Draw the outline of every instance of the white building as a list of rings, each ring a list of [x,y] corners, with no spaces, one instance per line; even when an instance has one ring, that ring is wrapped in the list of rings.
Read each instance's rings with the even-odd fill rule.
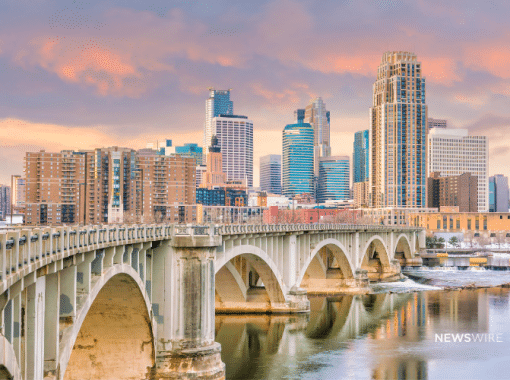
[[[216,136],[221,150],[223,162],[223,172],[227,174],[227,181],[236,180],[245,180],[248,187],[253,187],[253,122],[245,116],[231,115],[223,115],[212,118],[212,134]]]
[[[450,176],[459,175],[468,172],[478,177],[478,212],[485,212],[489,210],[488,171],[488,142],[486,136],[468,136],[468,131],[464,129],[438,128],[434,128],[429,131],[428,140],[429,158],[428,169],[428,173],[440,172],[440,176]]]

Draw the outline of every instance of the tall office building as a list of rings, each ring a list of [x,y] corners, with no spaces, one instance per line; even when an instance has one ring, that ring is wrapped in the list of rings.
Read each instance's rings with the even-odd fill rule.
[[[233,115],[222,115],[212,118],[211,124],[212,128],[212,135],[217,137],[223,160],[223,171],[227,174],[227,181],[238,180],[244,181],[248,187],[253,187],[253,122],[245,116]],[[208,142],[207,146],[211,145]]]
[[[440,119],[428,118],[428,126],[429,130],[433,128],[447,128],[447,120],[443,119]]]
[[[489,177],[489,212],[508,212],[509,208],[509,196],[508,177],[507,177],[500,174]]]
[[[353,182],[356,183],[361,182],[365,182],[369,180],[369,130],[363,130],[355,133],[354,145],[353,162]]]
[[[283,131],[282,180],[282,194],[292,199],[296,195],[305,193],[312,194],[314,190],[313,184],[314,172],[314,131],[312,126],[308,123],[300,123],[296,124],[290,124],[285,127]]]
[[[207,148],[211,141],[212,136],[215,134],[213,130],[213,118],[217,117],[220,115],[233,115],[233,101],[230,100],[230,93],[231,89],[227,90],[216,90],[213,88],[209,88],[209,97],[206,101],[206,113],[203,146],[205,155],[207,155]]]
[[[5,220],[8,215],[10,215],[11,209],[11,188],[8,186],[4,185],[0,185],[0,220]]]
[[[322,203],[328,200],[344,200],[349,199],[350,169],[349,156],[330,156],[328,157],[321,157],[319,163],[319,177],[316,201]]]
[[[319,171],[319,165],[320,157],[327,157],[331,155],[330,140],[330,112],[326,110],[326,106],[321,97],[318,97],[310,102],[308,106],[305,109],[304,122],[310,124],[314,131],[314,174],[315,186],[314,184],[315,191],[317,191]]]
[[[421,65],[415,54],[407,52],[385,52],[377,72],[377,79],[373,87],[373,105],[370,109],[370,162],[369,166],[371,203],[372,207],[426,207],[427,198],[426,191],[426,178],[427,170],[426,163],[427,107],[425,103],[425,80],[422,76]]]
[[[261,191],[265,191],[269,193],[276,194],[281,194],[282,189],[281,182],[281,163],[282,159],[281,155],[276,155],[273,154],[260,157],[260,187]]]
[[[203,180],[200,186],[205,188],[212,189],[216,187],[220,187],[225,186],[227,179],[226,175],[223,171],[223,158],[220,146],[217,138],[213,135],[210,146],[208,149],[206,171],[203,175]]]
[[[294,122],[297,123],[302,123],[304,122],[305,114],[305,109],[298,109],[294,111]]]
[[[454,176],[467,173],[478,177],[478,212],[486,212],[489,208],[488,200],[489,196],[488,189],[488,144],[486,136],[468,136],[468,132],[466,129],[438,128],[433,128],[428,135],[429,173],[439,172],[441,177]]]

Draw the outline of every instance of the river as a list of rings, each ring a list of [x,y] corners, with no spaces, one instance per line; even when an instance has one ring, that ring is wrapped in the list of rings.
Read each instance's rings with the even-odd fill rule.
[[[384,293],[362,296],[310,297],[311,313],[303,315],[216,315],[216,340],[222,344],[222,358],[226,365],[227,379],[409,379],[510,379],[510,294],[507,288],[486,288],[470,290],[435,290],[406,293]]]

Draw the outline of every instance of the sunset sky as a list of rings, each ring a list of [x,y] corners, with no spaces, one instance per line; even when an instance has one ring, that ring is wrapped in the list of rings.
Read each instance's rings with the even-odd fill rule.
[[[416,53],[427,81],[426,98],[430,117],[446,118],[452,127],[469,129],[471,133],[489,135],[490,153],[490,174],[510,174],[510,22],[510,2],[470,0],[405,0],[213,1],[187,0],[162,2],[126,0],[80,1],[40,0],[2,0],[0,4],[0,183],[10,184],[10,174],[22,174],[25,151],[79,149],[118,145],[137,149],[168,137],[178,144],[189,142],[202,143],[207,88],[232,89],[231,98],[234,102],[234,113],[246,115],[254,121],[254,185],[258,184],[258,160],[261,155],[281,152],[281,130],[293,120],[293,109],[304,107],[312,97],[322,96],[331,115],[332,153],[352,155],[353,132],[369,127],[368,111],[372,101],[372,86],[383,52],[391,50],[404,50]]]

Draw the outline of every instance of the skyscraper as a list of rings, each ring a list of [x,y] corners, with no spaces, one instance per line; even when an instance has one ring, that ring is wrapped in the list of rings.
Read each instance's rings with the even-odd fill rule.
[[[283,151],[282,164],[283,168],[282,172],[282,189],[283,195],[291,198],[298,194],[307,193],[312,194],[314,190],[313,186],[314,170],[314,131],[312,127],[309,123],[299,123],[295,124],[290,124],[285,127],[283,131]]]
[[[8,215],[10,215],[11,205],[11,189],[9,186],[1,185],[0,183],[0,220],[5,220]]]
[[[331,155],[330,140],[330,112],[326,110],[325,104],[320,96],[310,102],[305,109],[304,122],[310,124],[314,131],[314,171],[315,181],[317,182],[319,174],[319,157],[326,157]],[[316,182],[315,189],[318,187]]]
[[[325,202],[327,200],[344,200],[349,199],[350,169],[349,156],[330,156],[328,157],[321,157],[319,164],[319,179],[316,200],[321,203]]]
[[[260,190],[268,192],[274,194],[281,194],[282,189],[281,182],[281,163],[282,159],[281,155],[276,155],[273,154],[260,157]]]
[[[488,199],[488,145],[486,136],[469,136],[467,129],[439,128],[434,128],[429,131],[428,137],[429,163],[428,173],[439,172],[441,177],[452,176],[456,176],[465,173],[470,173],[478,177],[478,212],[485,212],[489,210]]]
[[[396,51],[384,53],[381,63],[378,68],[376,81],[373,87],[373,105],[370,109],[370,162],[369,166],[371,203],[372,207],[426,207],[427,198],[426,193],[426,163],[427,107],[425,103],[425,80],[422,76],[421,65],[414,53]]]
[[[508,177],[498,174],[493,176],[489,177],[489,212],[508,212],[509,208],[509,196]]]
[[[223,172],[227,174],[227,181],[238,180],[244,181],[248,187],[253,187],[253,122],[245,116],[233,115],[222,115],[213,118],[211,124],[212,134],[217,137],[223,160]]]
[[[209,97],[206,101],[206,114],[203,145],[204,149],[204,154],[207,155],[207,148],[211,141],[212,136],[215,134],[212,129],[213,127],[212,122],[213,118],[222,115],[233,115],[233,101],[230,100],[230,93],[231,89],[227,90],[216,90],[213,88],[209,88]]]
[[[354,169],[353,172],[353,182],[355,183],[369,181],[369,130],[363,130],[355,133],[354,145],[353,164]]]

